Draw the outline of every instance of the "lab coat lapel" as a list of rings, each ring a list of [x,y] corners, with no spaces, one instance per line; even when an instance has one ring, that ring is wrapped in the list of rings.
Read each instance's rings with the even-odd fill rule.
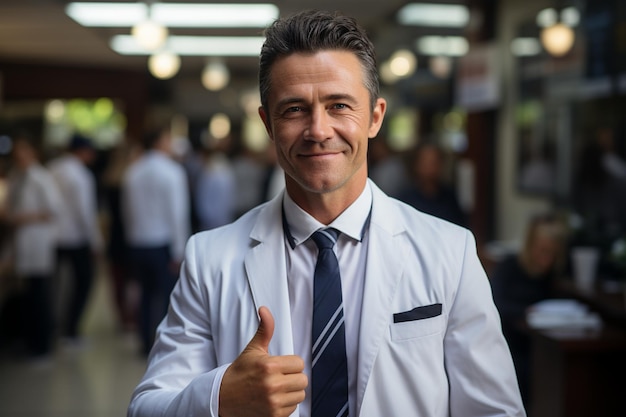
[[[372,183],[373,197],[372,216],[369,231],[369,239],[359,340],[359,345],[357,393],[357,409],[360,414],[360,407],[375,360],[389,326],[393,302],[399,280],[403,274],[403,266],[401,238],[404,227],[400,221],[400,215],[395,213],[396,208],[384,194]]]
[[[284,235],[282,224],[282,193],[263,208],[250,235],[251,239],[256,243],[249,249],[244,261],[247,276],[254,300],[254,304],[256,311],[262,306],[268,307],[274,317],[275,323],[274,334],[269,346],[269,355],[288,355],[294,353],[286,269]]]

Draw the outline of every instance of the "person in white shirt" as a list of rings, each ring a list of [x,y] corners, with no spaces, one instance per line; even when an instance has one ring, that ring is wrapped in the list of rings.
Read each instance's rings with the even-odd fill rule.
[[[51,289],[56,261],[55,253],[57,234],[56,220],[61,210],[61,199],[60,194],[52,177],[46,169],[39,163],[36,144],[29,132],[19,132],[13,138],[13,149],[12,154],[13,168],[8,178],[8,191],[5,205],[0,212],[0,220],[9,226],[12,231],[12,251],[13,267],[17,276],[24,284],[21,325],[28,353],[38,360],[46,358],[53,350],[52,338],[53,328],[51,297]]]
[[[169,295],[176,281],[176,274],[182,260],[185,243],[190,234],[190,208],[188,182],[183,166],[171,158],[171,135],[166,129],[147,133],[143,140],[144,152],[128,169],[124,175],[122,187],[122,201],[123,217],[134,270],[140,282],[142,290],[139,323],[143,352],[147,354],[153,343],[156,327],[167,311]]]
[[[335,417],[427,416],[432,417],[525,417],[513,365],[492,298],[489,282],[477,256],[475,240],[469,230],[419,211],[384,194],[368,177],[367,150],[383,124],[387,101],[380,97],[374,46],[353,18],[325,12],[306,11],[275,21],[265,32],[265,42],[261,49],[259,79],[261,98],[260,114],[285,174],[285,191],[226,226],[196,234],[189,240],[179,280],[171,296],[171,307],[159,328],[146,373],[132,395],[128,417],[220,416]],[[322,309],[330,320],[318,320]]]
[[[63,312],[62,335],[74,344],[79,341],[79,325],[85,310],[94,279],[95,271],[95,259],[103,250],[103,240],[98,220],[98,211],[96,181],[94,175],[88,167],[95,160],[96,152],[90,139],[79,134],[74,134],[70,139],[66,152],[49,163],[48,167],[61,191],[63,207],[59,220],[58,267],[59,274],[67,266],[70,273],[68,277],[69,299],[67,310]]]
[[[232,222],[235,218],[235,204],[237,196],[236,180],[232,164],[228,157],[217,140],[213,139],[205,145],[202,169],[198,176],[194,189],[195,211],[198,221],[200,230],[209,230]]]

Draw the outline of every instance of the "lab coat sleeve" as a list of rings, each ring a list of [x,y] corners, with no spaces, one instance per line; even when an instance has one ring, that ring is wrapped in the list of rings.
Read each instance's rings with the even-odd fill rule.
[[[448,327],[444,342],[446,371],[448,375],[450,387],[450,417],[511,416],[521,417],[525,415],[510,353],[501,331],[499,315],[494,305],[489,282],[477,255],[473,236],[467,231],[464,257],[460,272],[458,286],[450,312]]]
[[[128,417],[146,417],[203,416],[218,417],[218,409],[219,391],[222,378],[229,364],[218,365],[208,313],[208,302],[207,293],[199,283],[195,251],[191,243],[187,245],[186,254],[181,270],[180,278],[172,294],[168,313],[158,328],[156,342],[149,356],[147,371],[133,394],[128,411]]]

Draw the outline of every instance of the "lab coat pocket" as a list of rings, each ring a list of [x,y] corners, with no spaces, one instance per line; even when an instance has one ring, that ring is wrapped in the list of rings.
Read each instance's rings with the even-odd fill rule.
[[[394,323],[390,324],[391,336],[391,341],[400,341],[421,338],[439,334],[443,332],[445,325],[445,319],[444,314],[432,317],[423,319]]]

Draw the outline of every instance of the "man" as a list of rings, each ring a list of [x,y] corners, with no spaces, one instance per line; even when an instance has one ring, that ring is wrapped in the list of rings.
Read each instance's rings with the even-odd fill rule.
[[[156,327],[166,313],[170,293],[176,281],[176,274],[183,256],[185,242],[190,233],[189,195],[187,178],[182,165],[172,159],[171,135],[166,129],[147,133],[143,143],[145,151],[128,169],[123,179],[122,192],[123,217],[133,265],[142,289],[139,323],[143,354],[147,355],[153,343]]]
[[[237,194],[235,174],[230,161],[227,156],[224,141],[219,141],[210,137],[204,145],[202,167],[194,186],[195,206],[200,230],[209,230],[232,222],[235,217],[235,202]]]
[[[61,192],[63,203],[63,209],[59,218],[58,261],[60,266],[67,265],[71,273],[68,309],[64,314],[63,336],[72,344],[79,343],[79,323],[85,309],[94,278],[94,256],[102,252],[103,240],[98,221],[97,195],[94,175],[87,167],[94,161],[96,154],[90,139],[76,133],[71,137],[66,153],[50,163],[49,168]]]
[[[488,282],[477,257],[472,236],[464,229],[421,213],[383,194],[367,177],[366,157],[368,140],[377,136],[387,105],[379,96],[373,46],[353,19],[319,12],[305,12],[274,23],[267,31],[260,61],[261,116],[276,149],[279,163],[286,172],[286,192],[247,213],[231,225],[196,235],[189,241],[180,279],[172,295],[170,311],[161,325],[145,376],[134,393],[128,416],[429,416],[524,416],[511,358],[501,333]],[[318,310],[327,303],[319,295],[342,299],[319,336]],[[318,278],[336,277],[336,266],[326,260],[338,254],[341,294],[336,294],[337,281],[324,283],[334,290],[318,294]],[[331,253],[319,242],[334,240],[335,229],[341,232]],[[336,358],[334,365],[325,360],[330,355]],[[325,407],[340,404],[331,413]]]
[[[51,281],[53,277],[56,260],[57,225],[61,207],[60,193],[51,175],[39,162],[39,143],[31,136],[30,132],[20,131],[13,135],[12,170],[8,178],[8,191],[5,206],[0,209],[0,221],[6,224],[12,232],[12,258],[14,271],[22,283],[21,305],[19,318],[28,353],[35,361],[45,363],[53,351],[53,330],[51,296]]]
[[[467,227],[467,219],[458,201],[454,188],[444,182],[444,171],[445,157],[442,149],[436,144],[432,142],[422,142],[412,150],[408,166],[410,173],[410,183],[400,191],[397,198],[402,201],[425,213],[430,214],[461,226]]]

